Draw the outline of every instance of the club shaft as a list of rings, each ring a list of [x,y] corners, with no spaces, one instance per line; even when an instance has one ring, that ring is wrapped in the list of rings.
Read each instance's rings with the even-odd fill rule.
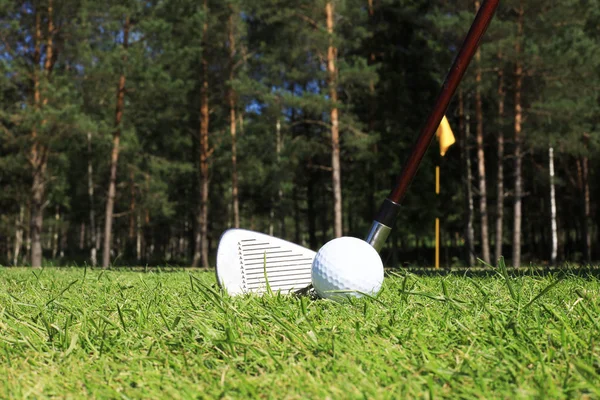
[[[454,94],[471,60],[477,49],[481,39],[492,19],[500,0],[485,0],[480,7],[473,23],[447,75],[443,85],[434,105],[425,123],[395,186],[380,208],[366,240],[379,251],[393,226],[398,215],[400,206],[424,156]]]

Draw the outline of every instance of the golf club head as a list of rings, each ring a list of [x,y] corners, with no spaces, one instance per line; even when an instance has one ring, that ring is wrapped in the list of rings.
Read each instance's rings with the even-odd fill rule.
[[[226,289],[229,294],[234,295],[249,293],[266,293],[268,285],[274,292],[288,293],[305,288],[311,284],[311,268],[316,252],[293,243],[261,233],[243,229],[229,229],[223,233],[220,239],[217,253],[216,268],[217,280],[220,286]]]

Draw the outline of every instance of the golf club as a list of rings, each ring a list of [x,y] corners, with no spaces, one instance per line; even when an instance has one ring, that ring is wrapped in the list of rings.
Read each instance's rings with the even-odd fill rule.
[[[231,294],[250,293],[265,293],[268,284],[272,291],[291,292],[307,287],[311,282],[311,268],[316,252],[290,242],[260,233],[241,229],[229,229],[221,236],[217,254],[216,272],[218,283]],[[453,96],[497,8],[499,0],[485,0],[480,7],[468,33],[446,77],[432,110],[427,119],[394,188],[382,204],[374,220],[365,241],[378,251],[382,248],[395,222],[400,210],[400,205],[411,183]]]
[[[382,204],[373,222],[366,239],[377,251],[381,250],[396,220],[400,210],[400,204],[418,169],[423,157],[431,142],[434,135],[461,80],[471,60],[477,49],[480,40],[492,19],[500,0],[485,0],[480,8],[444,82],[441,90],[421,132],[399,177],[396,186]]]

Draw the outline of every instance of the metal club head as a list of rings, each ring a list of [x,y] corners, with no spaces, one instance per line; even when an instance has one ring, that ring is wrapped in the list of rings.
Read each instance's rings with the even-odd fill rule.
[[[242,229],[229,229],[223,233],[220,239],[217,254],[216,271],[218,284],[227,290],[229,294],[234,295],[248,293],[266,293],[268,285],[273,292],[287,293],[303,289],[311,284],[311,268],[316,252],[293,243],[261,233]]]

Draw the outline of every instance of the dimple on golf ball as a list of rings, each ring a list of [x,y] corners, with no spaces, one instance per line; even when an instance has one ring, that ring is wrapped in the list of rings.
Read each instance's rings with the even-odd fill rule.
[[[377,294],[381,288],[384,277],[383,263],[377,251],[365,241],[351,237],[341,237],[328,242],[319,250],[312,264],[311,274],[313,286],[320,297],[325,298],[361,297],[363,293],[371,295]]]

